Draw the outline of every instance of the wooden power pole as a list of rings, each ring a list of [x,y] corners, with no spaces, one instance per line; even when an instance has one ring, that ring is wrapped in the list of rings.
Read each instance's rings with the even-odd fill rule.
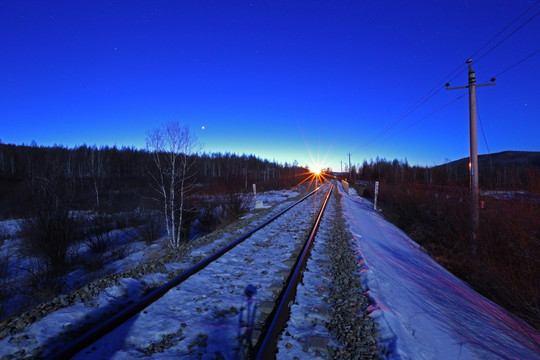
[[[349,181],[352,181],[351,163],[351,155],[352,154],[348,153],[349,159]]]
[[[476,104],[476,87],[495,85],[494,78],[491,79],[492,83],[476,85],[476,81],[475,72],[472,68],[472,60],[468,59],[466,63],[468,64],[468,86],[450,88],[448,83],[446,84],[447,90],[451,90],[469,88],[469,117],[470,139],[470,160],[469,164],[470,180],[471,202],[472,241],[471,246],[471,252],[473,257],[476,257],[476,243],[479,221],[479,192],[478,169],[477,137]]]

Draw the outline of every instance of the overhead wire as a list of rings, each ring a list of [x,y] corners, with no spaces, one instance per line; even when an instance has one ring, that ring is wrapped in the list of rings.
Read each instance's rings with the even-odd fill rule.
[[[537,49],[537,50],[525,57],[511,65],[502,71],[493,76],[495,77],[493,78],[497,78],[501,75],[527,60],[533,56],[539,53],[540,53],[540,49]]]
[[[402,132],[432,116],[447,107],[456,102],[465,96],[467,94],[464,94],[459,96],[447,103],[438,108],[425,116],[412,123],[407,126],[388,136],[384,138],[375,144],[374,146],[378,145],[383,142]]]
[[[446,80],[455,73],[462,66],[460,65],[446,76],[438,83],[429,90],[429,91],[406,110],[393,122],[387,126],[366,144],[359,149],[362,149],[368,147],[373,144],[376,140],[393,128],[407,117],[432,98],[444,88],[440,87],[447,81],[451,81],[464,72],[466,70],[462,70],[449,80]]]
[[[537,0],[535,3],[530,6],[518,16],[507,25],[489,40],[481,47],[472,54],[469,58],[471,58],[471,59],[482,50],[490,43],[505,31],[513,24],[540,2],[540,0]]]
[[[483,126],[483,123],[480,114],[480,112],[478,104],[478,99],[476,103],[477,109],[477,114],[482,134],[486,147],[489,157],[491,170],[493,171],[494,169],[492,161],[491,153],[487,140]],[[496,74],[493,78],[497,78],[501,75],[515,67],[540,52],[540,49],[537,49],[537,50],[516,62],[506,68],[500,72]]]
[[[523,23],[485,52],[478,58],[477,57],[476,62],[480,61],[483,58],[522,28],[540,14],[540,11],[539,11],[529,18]],[[470,57],[472,58],[488,45],[490,43],[505,31],[513,24],[540,2],[540,0],[538,0],[530,6],[511,22],[500,31],[493,37],[483,46]],[[476,104],[476,109],[478,120],[480,124],[480,128],[489,157],[491,169],[493,172],[493,166],[490,148],[489,147],[485,133],[477,99]],[[496,78],[514,67],[518,65],[540,52],[540,48],[534,52],[523,58],[505,69],[492,77],[492,79]]]
[[[518,27],[488,50],[478,58],[477,57],[476,62],[480,61],[483,58],[493,50],[496,48],[522,28],[540,14],[540,10],[531,17],[525,22],[523,23]]]
[[[481,132],[486,146],[489,157],[490,163],[490,165],[493,172],[493,166],[491,154],[487,140],[484,130],[483,125],[480,114],[478,103],[478,101],[476,101],[476,107],[477,115],[480,125]]]
[[[375,143],[375,146],[385,141],[406,129],[407,129],[449,105],[453,102],[458,100],[458,98],[436,110],[420,120],[413,123],[394,134],[377,142],[377,139],[389,132],[393,128],[442,90],[441,85],[446,82],[450,82],[465,72],[465,68],[458,73],[454,75],[462,66],[461,63],[456,69],[451,72],[432,88],[429,91],[406,110],[395,120],[376,135],[367,143],[359,149],[365,149]],[[540,2],[540,0],[538,0],[515,18],[481,47],[468,58],[472,58],[479,53],[504,32]],[[529,18],[523,23],[485,52],[475,61],[477,62],[483,58],[535,18],[540,12],[539,11]],[[526,57],[499,73],[496,77],[516,66],[522,62],[533,56],[540,51],[540,49]]]

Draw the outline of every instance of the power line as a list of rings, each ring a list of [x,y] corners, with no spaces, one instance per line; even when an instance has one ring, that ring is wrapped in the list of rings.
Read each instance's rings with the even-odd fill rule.
[[[447,78],[451,76],[462,67],[460,65],[446,76],[438,83],[430,89],[427,93],[414,103],[398,117],[395,121],[388,125],[380,132],[374,137],[366,144],[362,147],[360,149],[366,148],[373,144],[376,140],[385,134],[403,120],[410,115],[433,97],[444,88],[440,87],[445,83]],[[464,72],[464,69],[457,74],[448,81],[451,81]]]
[[[535,55],[540,52],[540,49],[537,50],[525,57],[508,67],[502,71],[498,73],[494,76],[496,78],[518,65]]]
[[[490,43],[505,31],[513,24],[540,2],[540,0],[537,0],[534,4],[529,7],[507,25],[480,48],[472,54],[469,58],[471,58],[471,59],[482,50]]]
[[[479,57],[476,61],[477,62],[479,61],[496,48],[506,40],[513,35],[531,21],[537,16],[540,14],[540,11],[536,13],[525,22],[523,23],[509,34],[492,47]]]
[[[478,105],[478,101],[477,104],[477,113],[481,129],[481,130],[486,147],[489,154],[490,154],[490,150],[489,147],[485,134],[482,121],[481,118],[479,109]]]
[[[491,154],[487,140],[484,130],[483,125],[480,114],[478,103],[478,101],[476,101],[476,110],[482,134],[487,150],[489,157],[491,169],[493,170],[493,166]]]
[[[540,48],[532,53],[516,62],[494,76],[494,78],[498,78],[501,75],[527,60],[528,59],[537,54],[540,53]],[[477,112],[481,130],[484,140],[488,153],[489,156],[491,169],[493,170],[493,165],[492,161],[491,154],[487,140],[484,130],[483,125],[480,114],[479,108],[477,102]]]
[[[540,10],[505,37],[487,51],[481,56],[476,60],[478,61],[484,57],[497,47],[514,34],[522,28],[533,19],[540,14]],[[529,7],[516,18],[506,26],[493,37],[480,49],[474,53],[471,57],[473,57],[507,29],[525,14],[540,2],[540,0],[538,0]],[[477,109],[476,109],[478,117],[482,134],[486,147],[489,156],[491,168],[493,169],[493,166],[491,156],[491,152],[487,140],[483,126],[483,123],[480,115],[480,111],[478,106],[478,102],[476,102]],[[492,78],[496,78],[540,52],[540,48],[532,53],[516,62],[494,76]]]
[[[442,106],[423,117],[412,123],[392,134],[381,140],[375,144],[373,145],[376,146],[382,143],[404,131],[416,125],[421,122],[437,113],[447,107],[456,102],[465,96],[467,94],[464,94],[457,97],[451,101],[443,105]]]

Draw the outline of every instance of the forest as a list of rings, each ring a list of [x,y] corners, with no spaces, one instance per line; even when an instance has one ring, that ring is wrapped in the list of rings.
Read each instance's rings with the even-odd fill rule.
[[[350,176],[354,179],[377,181],[387,184],[417,184],[439,186],[456,189],[469,187],[469,181],[468,158],[463,159],[436,166],[427,166],[411,165],[405,160],[391,160],[381,159],[377,157],[376,160],[366,161],[361,165],[351,167]],[[479,186],[485,190],[520,190],[535,194],[540,194],[540,152],[508,151],[499,153],[479,156]]]
[[[74,197],[72,202],[73,210],[99,209],[109,211],[126,211],[141,207],[152,207],[153,190],[148,186],[151,180],[149,171],[152,167],[152,160],[150,151],[133,148],[101,147],[83,145],[70,149],[62,146],[44,147],[35,144],[29,146],[23,145],[0,144],[0,218],[10,218],[25,217],[32,206],[32,190],[38,180],[49,177],[67,179],[73,186]],[[260,159],[253,155],[238,155],[227,153],[204,153],[190,156],[194,163],[192,183],[197,184],[197,194],[222,194],[230,192],[248,192],[254,183],[260,191],[291,187],[300,182],[307,170],[295,164],[281,164]]]

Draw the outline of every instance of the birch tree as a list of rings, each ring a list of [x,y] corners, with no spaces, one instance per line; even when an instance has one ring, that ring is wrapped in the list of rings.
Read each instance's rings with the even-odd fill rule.
[[[103,170],[102,151],[100,151],[94,146],[90,152],[90,156],[87,162],[90,173],[92,177],[96,199],[96,205],[97,209],[101,209],[100,202],[99,191]]]
[[[188,240],[182,238],[182,234],[190,233],[182,230],[182,223],[186,210],[186,196],[193,186],[193,179],[196,174],[194,163],[195,157],[198,150],[197,140],[187,127],[181,127],[177,122],[149,131],[147,139],[147,148],[152,155],[154,170],[150,172],[153,182],[153,186],[158,195],[170,245],[171,248],[178,248],[182,242]]]

